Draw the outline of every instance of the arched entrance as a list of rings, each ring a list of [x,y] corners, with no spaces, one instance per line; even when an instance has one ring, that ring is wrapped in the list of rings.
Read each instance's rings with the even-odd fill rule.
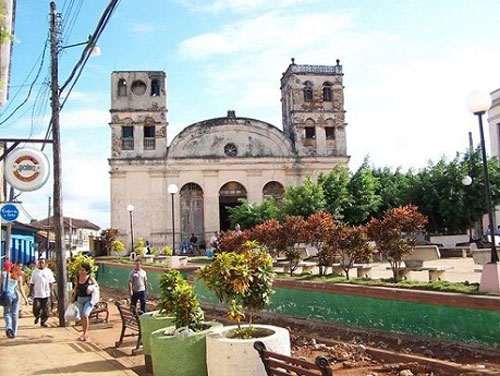
[[[273,199],[279,202],[281,202],[282,196],[283,196],[284,188],[282,184],[278,182],[274,181],[271,181],[266,184],[263,189],[263,198],[264,200]]]
[[[230,227],[229,215],[227,207],[234,207],[240,205],[239,199],[247,199],[247,192],[244,186],[237,182],[232,181],[225,184],[220,188],[219,195],[219,207],[220,229],[222,231],[227,231]]]
[[[193,232],[198,239],[198,243],[204,242],[204,216],[203,212],[204,204],[203,191],[201,187],[194,183],[188,183],[183,186],[180,192],[181,206],[181,242],[186,239],[190,239]]]

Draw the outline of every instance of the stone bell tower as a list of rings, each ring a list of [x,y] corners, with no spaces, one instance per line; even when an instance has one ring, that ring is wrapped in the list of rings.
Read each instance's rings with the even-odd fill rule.
[[[167,146],[167,97],[166,76],[164,72],[158,71],[114,71],[111,76],[111,132],[112,136],[111,149],[111,159],[148,158],[162,158],[166,156]]]
[[[338,59],[335,65],[303,65],[295,64],[295,59],[292,58],[292,62],[288,67],[281,79],[281,93],[283,129],[293,142],[299,156],[347,156],[345,129],[344,92],[342,67]]]

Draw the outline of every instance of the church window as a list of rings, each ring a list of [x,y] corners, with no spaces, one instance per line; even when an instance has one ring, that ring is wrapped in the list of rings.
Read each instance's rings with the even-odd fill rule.
[[[224,149],[224,153],[228,156],[233,157],[237,155],[238,153],[238,151],[236,145],[232,143],[229,143],[225,145]]]
[[[122,150],[133,150],[134,148],[134,130],[133,126],[123,126],[122,129]]]
[[[307,80],[304,84],[304,101],[310,102],[313,101],[313,93],[312,82],[308,81]]]
[[[329,82],[325,82],[323,85],[323,101],[332,101],[332,96],[333,98],[332,91],[332,87],[331,89],[332,84]]]
[[[269,199],[274,199],[279,202],[281,200],[284,190],[284,186],[280,183],[275,181],[271,181],[266,184],[263,189],[263,198],[264,200]]]
[[[308,139],[315,139],[316,137],[315,127],[305,127],[305,138]]]
[[[333,127],[325,127],[326,139],[330,139],[331,140],[335,139],[335,128]]]
[[[153,79],[151,82],[151,96],[160,96],[160,84],[158,80],[157,79]]]
[[[127,84],[125,79],[119,79],[118,84],[118,96],[121,97],[127,96]]]
[[[132,83],[131,90],[135,95],[143,95],[146,91],[146,85],[143,81],[139,80],[137,80]]]
[[[147,150],[154,150],[155,148],[155,126],[144,126],[144,149]]]

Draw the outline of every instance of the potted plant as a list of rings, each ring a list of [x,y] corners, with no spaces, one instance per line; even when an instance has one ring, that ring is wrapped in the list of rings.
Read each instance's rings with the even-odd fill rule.
[[[142,259],[145,263],[152,262],[154,258],[154,256],[152,255],[146,254],[147,248],[146,250],[144,238],[140,237],[137,240],[136,244],[135,251],[138,257]]]
[[[157,330],[150,334],[150,347],[154,376],[164,375],[189,376],[193,375],[202,376],[207,375],[206,348],[206,335],[211,329],[222,325],[220,323],[204,321],[204,314],[200,307],[197,297],[194,292],[194,288],[184,279],[178,270],[168,270],[161,279],[162,299],[160,306],[160,312],[172,312],[174,326]]]
[[[154,247],[157,253],[155,255],[155,260],[160,263],[163,263],[168,262],[169,256],[170,256],[174,253],[173,252],[172,248],[166,245],[160,250]]]
[[[111,255],[114,256],[123,256],[125,252],[126,249],[124,243],[119,240],[114,240],[112,244],[112,248]]]
[[[170,246],[166,245],[165,245],[162,250],[162,258],[166,259],[169,268],[173,268],[176,269],[181,267],[185,267],[187,264],[188,258],[185,256],[175,256],[173,250]]]
[[[263,309],[265,305],[269,303],[272,292],[272,285],[275,275],[272,265],[272,259],[265,248],[259,247],[257,241],[247,241],[240,253],[232,252],[218,254],[212,263],[199,270],[198,275],[206,284],[209,289],[213,290],[220,301],[229,305],[228,317],[236,322],[236,325],[217,329],[207,335],[207,367],[209,376],[229,376],[234,374],[236,369],[239,376],[260,375],[266,374],[257,352],[253,350],[253,343],[257,340],[262,341],[269,350],[287,355],[291,354],[289,333],[286,329],[273,326],[261,325],[253,325],[253,314]],[[242,325],[242,321],[248,316],[249,325]]]

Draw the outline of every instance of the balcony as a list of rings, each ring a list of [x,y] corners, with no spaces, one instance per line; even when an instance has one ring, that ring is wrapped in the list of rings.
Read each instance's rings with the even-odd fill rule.
[[[156,142],[156,141],[155,137],[145,137],[144,140],[144,150],[155,150]]]
[[[122,141],[122,150],[134,150],[134,139],[132,138],[123,138]]]

